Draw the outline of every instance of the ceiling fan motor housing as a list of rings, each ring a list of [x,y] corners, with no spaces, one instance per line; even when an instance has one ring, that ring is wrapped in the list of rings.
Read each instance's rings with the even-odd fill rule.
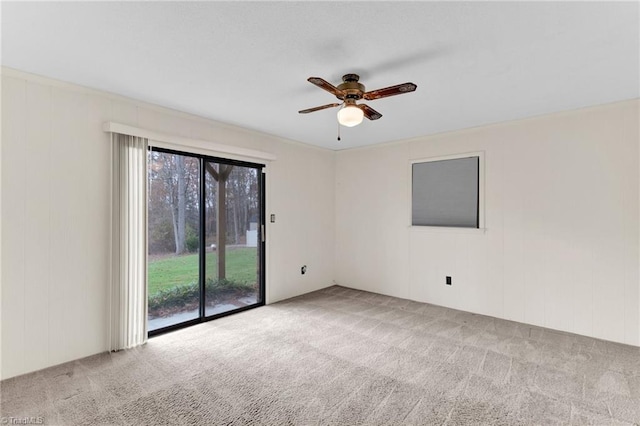
[[[342,83],[336,87],[345,94],[337,95],[337,98],[343,100],[349,99],[356,100],[361,100],[365,91],[365,86],[358,82],[360,77],[356,74],[347,74],[342,77],[343,83]]]

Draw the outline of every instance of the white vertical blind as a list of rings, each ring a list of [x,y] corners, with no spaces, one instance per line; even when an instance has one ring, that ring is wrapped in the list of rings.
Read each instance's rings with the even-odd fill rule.
[[[147,338],[147,216],[147,139],[123,134],[112,133],[112,233],[110,327],[110,349],[114,351],[133,347],[144,343]]]

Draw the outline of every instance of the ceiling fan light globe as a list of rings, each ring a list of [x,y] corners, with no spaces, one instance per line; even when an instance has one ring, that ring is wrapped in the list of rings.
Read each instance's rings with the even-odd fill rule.
[[[339,124],[348,127],[353,127],[359,125],[363,121],[364,113],[361,109],[356,106],[350,105],[342,108],[338,111],[337,116]]]

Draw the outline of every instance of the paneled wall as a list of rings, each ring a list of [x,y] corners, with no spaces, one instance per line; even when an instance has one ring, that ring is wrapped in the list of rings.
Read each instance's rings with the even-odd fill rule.
[[[325,287],[335,279],[338,284],[636,345],[640,344],[639,239],[639,104],[637,100],[367,148],[333,152],[112,95],[3,68],[2,85],[1,213],[2,247],[1,378],[5,378],[97,353],[107,349],[109,233],[109,136],[101,130],[104,121],[114,121],[156,131],[274,153],[278,159],[268,165],[267,213],[276,213],[278,222],[267,226],[267,299],[269,303]],[[486,228],[480,232],[409,227],[410,160],[476,151],[484,151]],[[453,286],[444,286],[446,275],[453,277]],[[298,270],[305,263],[309,270],[303,277]]]
[[[2,331],[1,374],[6,378],[107,350],[110,195],[110,137],[101,129],[104,121],[114,121],[156,131],[274,153],[279,158],[267,165],[267,212],[277,214],[277,223],[267,225],[267,303],[273,302],[331,285],[333,277],[334,201],[334,152],[215,122],[112,95],[3,68],[2,83],[2,302],[1,327]],[[307,275],[299,275],[302,264],[308,265]]]
[[[639,316],[639,101],[635,100],[620,103],[394,143],[382,146],[337,152],[336,161],[336,282],[352,287],[635,345],[640,345]],[[486,229],[479,231],[410,227],[410,160],[483,150],[485,157],[485,197]],[[445,286],[445,276],[452,276],[453,285]]]

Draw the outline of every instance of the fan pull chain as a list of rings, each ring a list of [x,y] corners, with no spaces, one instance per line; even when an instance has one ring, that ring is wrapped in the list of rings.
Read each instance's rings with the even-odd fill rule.
[[[338,125],[337,132],[337,141],[340,141],[341,140],[340,133],[340,124],[341,123],[337,122],[337,127]]]

